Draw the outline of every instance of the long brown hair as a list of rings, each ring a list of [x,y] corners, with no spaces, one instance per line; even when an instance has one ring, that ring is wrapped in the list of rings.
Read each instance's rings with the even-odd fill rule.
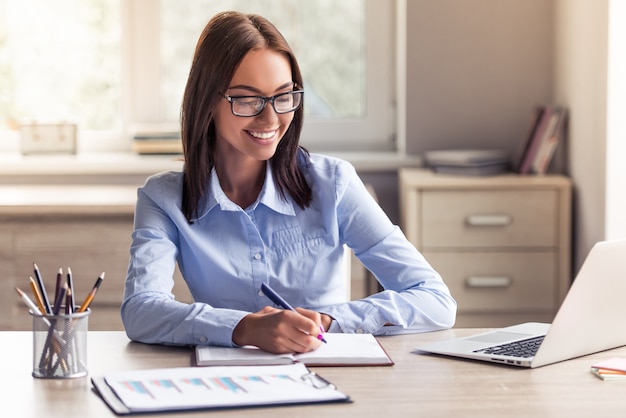
[[[238,66],[246,54],[252,49],[269,48],[286,56],[290,62],[293,81],[299,86],[303,86],[301,73],[296,59],[287,42],[275,26],[266,19],[258,15],[233,12],[222,12],[213,17],[204,28],[197,44],[184,94],[181,110],[181,132],[185,162],[184,169],[182,204],[183,211],[189,223],[200,214],[202,200],[206,193],[212,169],[215,164],[215,153],[216,141],[214,121],[214,110],[230,82]],[[278,190],[284,199],[287,194],[303,209],[311,204],[312,192],[298,165],[298,151],[302,150],[301,154],[308,157],[308,152],[298,145],[303,123],[303,105],[295,111],[293,120],[270,160],[273,173]]]

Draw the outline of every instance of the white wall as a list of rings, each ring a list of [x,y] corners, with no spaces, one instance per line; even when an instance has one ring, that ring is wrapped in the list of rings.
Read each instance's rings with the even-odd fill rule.
[[[556,0],[555,26],[557,33],[556,39],[555,94],[557,101],[566,103],[570,111],[567,160],[569,173],[575,185],[574,198],[574,271],[577,271],[585,256],[596,241],[605,239],[606,173],[607,71],[608,43],[608,0]]]
[[[623,161],[626,156],[626,3],[622,0],[609,0],[609,19],[608,94],[607,143],[606,216],[605,234],[607,239],[626,238],[626,166]]]

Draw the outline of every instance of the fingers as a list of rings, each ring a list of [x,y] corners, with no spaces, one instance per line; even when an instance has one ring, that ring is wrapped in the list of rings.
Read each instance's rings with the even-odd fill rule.
[[[298,353],[311,351],[319,347],[321,343],[317,337],[320,333],[319,324],[319,314],[311,311],[303,310],[294,311],[282,310],[270,307],[266,307],[258,312],[246,315],[234,329],[232,338],[234,343],[240,345],[254,345],[266,351],[277,353]]]

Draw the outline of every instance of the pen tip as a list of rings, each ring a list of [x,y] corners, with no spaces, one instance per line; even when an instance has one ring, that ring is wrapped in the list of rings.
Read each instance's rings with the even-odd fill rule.
[[[71,269],[69,266],[67,268],[68,274],[72,274]]]
[[[105,273],[106,272],[102,272],[100,276],[103,280],[104,279]]]

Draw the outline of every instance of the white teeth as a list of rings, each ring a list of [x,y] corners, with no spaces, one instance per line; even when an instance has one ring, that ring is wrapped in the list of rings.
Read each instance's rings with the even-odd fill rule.
[[[249,131],[249,134],[255,137],[256,138],[263,139],[267,139],[272,138],[275,134],[276,131],[268,132],[259,132]]]

